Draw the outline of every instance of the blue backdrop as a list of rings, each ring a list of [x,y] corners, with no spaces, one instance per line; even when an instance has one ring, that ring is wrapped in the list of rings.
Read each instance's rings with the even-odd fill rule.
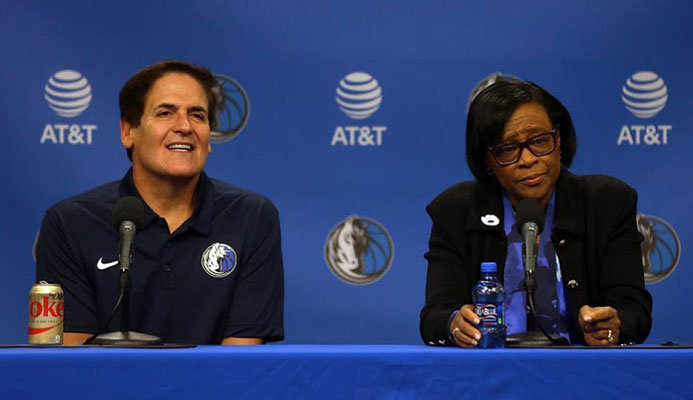
[[[117,94],[125,80],[144,65],[166,58],[178,58],[208,66],[214,73],[234,78],[246,91],[250,115],[244,128],[233,139],[214,144],[207,168],[208,175],[265,194],[274,201],[281,214],[286,281],[286,343],[419,343],[418,314],[424,300],[425,260],[430,223],[423,207],[439,192],[458,181],[472,179],[463,156],[466,103],[475,84],[497,70],[537,82],[559,98],[572,113],[578,135],[578,151],[572,170],[577,173],[604,173],[618,177],[638,189],[644,229],[651,231],[649,291],[654,295],[654,323],[649,343],[672,340],[690,343],[693,333],[688,284],[693,278],[686,249],[691,237],[693,190],[690,186],[693,140],[690,135],[692,95],[688,82],[693,65],[688,49],[693,32],[691,3],[642,1],[502,2],[353,0],[348,2],[256,1],[144,2],[40,1],[6,2],[0,6],[0,41],[5,60],[0,65],[0,108],[3,114],[5,155],[0,162],[6,177],[4,193],[0,198],[4,228],[0,230],[2,284],[0,294],[0,343],[26,342],[28,292],[34,280],[32,249],[45,209],[62,198],[121,177],[130,165],[119,142]],[[349,283],[326,252],[327,245],[363,259],[360,284]],[[345,248],[339,234],[360,231],[365,248]],[[86,109],[74,116],[60,116],[54,109],[79,100]],[[655,111],[647,119],[628,110],[625,104]],[[370,110],[370,116],[356,120],[339,108],[347,110]],[[71,99],[53,95],[72,82]]]

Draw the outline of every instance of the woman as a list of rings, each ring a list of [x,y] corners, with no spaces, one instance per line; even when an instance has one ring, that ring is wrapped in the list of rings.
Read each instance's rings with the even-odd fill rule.
[[[576,176],[568,171],[576,149],[575,133],[569,113],[557,99],[535,84],[522,81],[500,81],[486,88],[473,100],[468,112],[466,145],[467,163],[476,180],[457,184],[437,196],[426,208],[433,222],[428,252],[424,255],[428,262],[426,303],[421,313],[420,330],[424,343],[475,347],[481,337],[471,303],[471,289],[480,278],[480,262],[493,261],[498,264],[498,275],[506,290],[506,323],[509,334],[527,331],[525,308],[524,275],[521,253],[521,238],[514,228],[514,209],[522,199],[537,199],[546,212],[546,223],[540,238],[537,262],[537,287],[535,298],[540,325],[552,334],[567,337],[571,343],[601,346],[643,342],[650,331],[652,299],[645,289],[640,249],[642,239],[635,222],[637,196],[636,191],[617,179],[601,175]]]

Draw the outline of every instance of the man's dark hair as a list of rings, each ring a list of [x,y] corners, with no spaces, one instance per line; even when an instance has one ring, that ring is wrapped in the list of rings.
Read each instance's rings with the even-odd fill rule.
[[[217,117],[218,97],[216,93],[219,85],[214,76],[208,69],[187,62],[176,60],[165,60],[150,65],[137,72],[125,83],[120,92],[119,97],[120,119],[135,127],[139,126],[144,110],[145,99],[154,83],[160,78],[169,73],[180,73],[188,75],[193,78],[201,85],[205,92],[208,100],[208,119],[211,130],[217,127]],[[127,149],[128,157],[132,161],[131,149]]]
[[[512,115],[519,106],[529,103],[539,103],[544,107],[551,122],[554,127],[558,126],[560,133],[560,142],[561,164],[566,167],[570,167],[577,148],[575,130],[569,112],[558,100],[542,88],[533,83],[525,81],[500,81],[491,85],[479,93],[470,105],[467,118],[466,137],[466,157],[468,166],[473,175],[480,181],[489,181],[494,179],[486,163],[488,147],[500,143],[505,126]]]

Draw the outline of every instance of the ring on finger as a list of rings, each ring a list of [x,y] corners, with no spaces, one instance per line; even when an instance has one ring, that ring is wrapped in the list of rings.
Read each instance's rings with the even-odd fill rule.
[[[615,338],[614,337],[611,329],[608,329],[607,341],[611,344],[613,344],[615,342]]]
[[[458,337],[456,335],[457,330],[458,331],[460,331],[459,327],[455,327],[452,332],[453,339],[454,338]]]

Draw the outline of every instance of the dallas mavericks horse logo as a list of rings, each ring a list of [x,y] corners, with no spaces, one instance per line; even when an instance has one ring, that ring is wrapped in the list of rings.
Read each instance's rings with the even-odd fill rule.
[[[656,283],[668,277],[674,271],[680,259],[681,249],[679,237],[670,224],[658,217],[639,214],[636,217],[637,228],[645,238],[641,244],[642,261],[644,268],[645,283]]]
[[[335,276],[346,283],[361,285],[369,284],[374,282],[385,275],[391,265],[393,258],[394,248],[390,234],[379,222],[366,217],[350,216],[338,224],[329,234],[325,246],[325,259],[330,269]]]
[[[237,255],[233,248],[228,245],[221,243],[214,243],[205,250],[201,259],[201,263],[204,270],[207,274],[215,278],[223,278],[230,274],[235,268],[237,264]]]
[[[250,106],[248,95],[239,82],[232,78],[221,74],[214,74],[218,84],[214,91],[218,101],[218,126],[210,133],[210,140],[213,142],[221,142],[232,139],[238,135],[244,128],[249,118]]]

